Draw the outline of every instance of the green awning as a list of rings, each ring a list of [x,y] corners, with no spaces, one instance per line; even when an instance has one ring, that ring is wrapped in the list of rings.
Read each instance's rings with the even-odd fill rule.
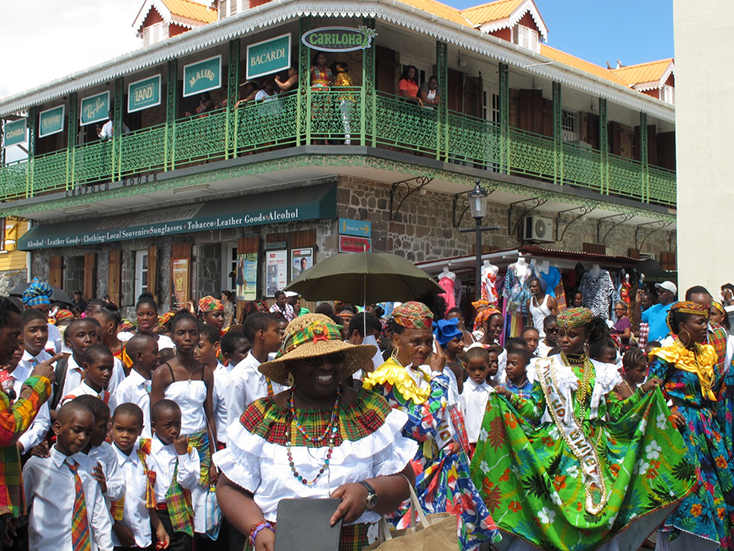
[[[318,185],[236,197],[207,202],[197,203],[156,210],[132,213],[124,215],[34,226],[18,240],[18,249],[26,251],[45,248],[92,245],[118,241],[240,227],[308,220],[332,220],[336,218],[336,182]]]

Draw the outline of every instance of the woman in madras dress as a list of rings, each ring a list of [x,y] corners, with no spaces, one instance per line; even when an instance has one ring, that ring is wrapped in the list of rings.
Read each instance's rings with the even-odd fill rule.
[[[245,549],[272,550],[276,529],[275,523],[278,503],[283,498],[340,498],[342,502],[332,520],[344,517],[339,551],[359,551],[377,535],[376,523],[382,514],[393,513],[409,495],[408,485],[415,479],[409,463],[417,448],[416,442],[402,436],[401,431],[408,419],[405,413],[391,409],[382,396],[365,390],[355,390],[346,382],[377,353],[373,345],[352,345],[342,341],[340,326],[322,314],[305,314],[288,324],[285,340],[275,359],[260,365],[259,370],[273,381],[292,388],[273,396],[256,400],[245,411],[238,422],[228,428],[228,447],[213,456],[222,473],[217,488],[218,501],[225,516],[250,541]]]
[[[608,336],[605,323],[585,308],[573,308],[558,315],[560,354],[534,362],[532,399],[525,400],[500,388],[490,396],[471,470],[472,477],[504,536],[499,548],[517,550],[534,548],[530,544],[548,550],[572,549],[576,551],[636,549],[690,491],[695,475],[688,462],[681,459],[686,450],[682,437],[671,420],[671,414],[658,387],[662,381],[653,377],[627,400],[621,401],[611,392],[621,379],[615,366],[590,360],[586,351],[588,343]],[[538,428],[530,423],[542,419]]]
[[[706,306],[691,302],[678,302],[671,307],[668,317],[669,328],[677,337],[671,345],[655,349],[650,354],[650,375],[664,380],[663,395],[673,403],[672,409],[677,417],[687,449],[683,458],[688,469],[695,474],[695,485],[692,492],[683,500],[658,533],[657,549],[694,549],[704,551],[718,548],[727,549],[734,547],[731,531],[734,524],[734,491],[729,455],[716,414],[718,392],[724,377],[715,367],[717,355],[711,345],[699,344],[706,335],[709,310]]]
[[[469,476],[468,441],[459,406],[452,398],[450,367],[445,369],[445,358],[440,346],[432,355],[433,339],[432,326],[433,314],[423,303],[407,302],[393,310],[391,325],[394,349],[393,356],[379,368],[364,379],[362,387],[382,393],[392,408],[406,412],[409,420],[402,433],[420,444],[411,463],[416,474],[416,492],[423,508],[429,513],[447,512],[455,514],[459,518],[458,529],[459,544],[463,550],[477,549],[481,543],[493,541],[497,536],[496,526]],[[406,526],[410,518],[405,508],[393,519],[400,528]]]

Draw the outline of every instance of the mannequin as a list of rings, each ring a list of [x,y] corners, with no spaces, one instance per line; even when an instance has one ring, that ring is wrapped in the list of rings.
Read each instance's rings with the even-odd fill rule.
[[[446,265],[438,276],[439,282],[439,286],[445,291],[438,296],[444,297],[447,306],[446,311],[456,306],[454,287],[456,278],[456,274],[448,270],[450,269]]]
[[[593,264],[589,272],[593,278],[597,278],[599,275],[601,271],[599,264]]]
[[[487,260],[485,260],[481,272],[482,277],[481,284],[481,299],[487,301],[494,307],[498,302],[498,292],[496,286],[497,276],[499,271],[498,267],[493,265]]]
[[[508,267],[503,289],[503,295],[507,300],[507,308],[506,313],[512,316],[509,325],[509,336],[518,336],[522,328],[522,320],[528,315],[527,304],[530,297],[529,286],[529,280],[533,273],[533,267],[520,255],[517,261]]]
[[[605,320],[610,320],[610,308],[614,291],[614,286],[609,272],[600,268],[599,264],[593,264],[591,270],[582,276],[579,289],[583,297],[583,303],[584,307],[589,308],[596,316],[600,316]]]

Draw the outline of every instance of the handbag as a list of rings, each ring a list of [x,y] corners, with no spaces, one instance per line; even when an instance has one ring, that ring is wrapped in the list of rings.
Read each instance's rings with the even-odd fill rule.
[[[409,484],[411,506],[410,519],[410,528],[391,531],[389,525],[383,515],[378,525],[379,531],[378,541],[363,549],[363,551],[433,551],[437,550],[446,551],[459,551],[458,533],[457,528],[459,519],[452,513],[442,513],[426,514],[420,504],[412,484]],[[419,523],[414,523],[417,515]]]
[[[210,486],[206,496],[205,505],[205,534],[212,540],[217,540],[220,530],[223,518],[223,515],[217,501],[215,486]]]

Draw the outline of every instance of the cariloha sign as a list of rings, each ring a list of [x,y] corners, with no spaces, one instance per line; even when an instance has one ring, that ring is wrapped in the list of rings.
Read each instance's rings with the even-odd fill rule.
[[[377,36],[376,31],[365,26],[361,26],[357,28],[341,27],[322,27],[309,31],[302,36],[302,42],[311,49],[328,52],[346,52],[370,48],[373,37]]]

